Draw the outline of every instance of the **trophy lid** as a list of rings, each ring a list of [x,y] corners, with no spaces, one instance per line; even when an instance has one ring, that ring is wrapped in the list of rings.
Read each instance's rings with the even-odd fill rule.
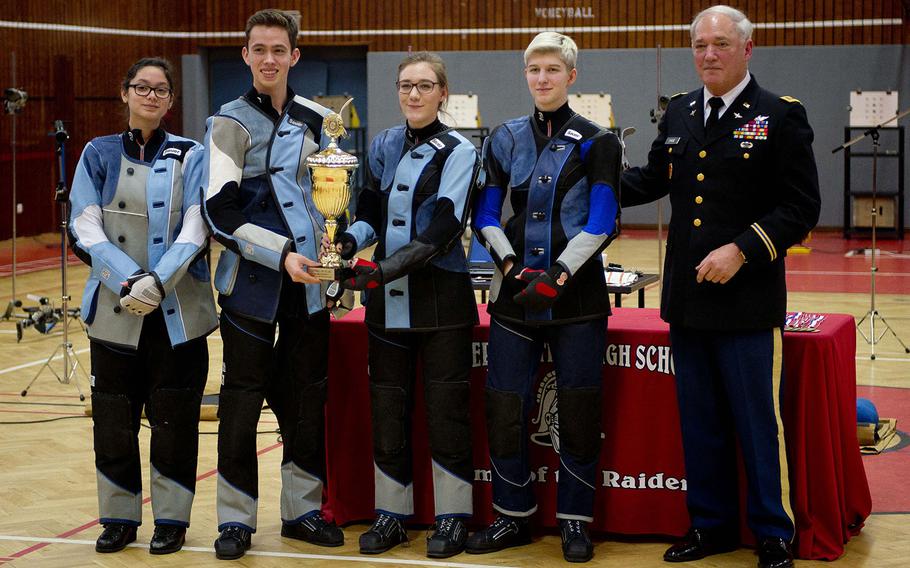
[[[309,155],[306,159],[306,163],[308,167],[356,168],[359,164],[358,159],[354,156],[337,147],[336,143],[332,141],[327,148],[317,153]]]

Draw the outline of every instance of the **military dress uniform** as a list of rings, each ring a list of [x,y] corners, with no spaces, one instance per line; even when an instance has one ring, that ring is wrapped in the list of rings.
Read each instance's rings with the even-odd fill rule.
[[[371,143],[364,190],[360,193],[355,221],[340,238],[346,258],[376,242],[374,279],[366,287],[363,298],[369,335],[369,358],[374,464],[375,507],[378,514],[403,519],[414,514],[410,419],[413,402],[413,387],[418,360],[422,361],[432,465],[436,521],[473,515],[473,470],[469,412],[472,329],[478,320],[474,295],[460,237],[466,225],[470,199],[480,173],[480,158],[473,144],[438,120],[418,130],[402,125],[380,132]],[[401,534],[376,534],[361,539],[362,552],[378,552],[395,544]],[[442,558],[457,550],[430,542],[427,554]]]
[[[151,426],[151,505],[156,525],[188,527],[196,480],[199,408],[208,370],[206,336],[218,327],[205,254],[208,233],[200,212],[202,145],[158,129],[145,141],[140,130],[96,138],[87,144],[78,163],[72,186],[70,224],[74,252],[92,268],[83,293],[82,311],[91,344],[94,443],[100,517],[101,524],[140,525],[143,496],[138,435],[143,406]],[[152,273],[163,296],[159,308],[142,318],[121,308],[124,284],[134,275]]]
[[[496,128],[484,144],[484,165],[487,177],[477,201],[473,224],[475,233],[490,252],[496,264],[488,309],[491,315],[486,403],[486,412],[493,481],[493,508],[512,518],[527,518],[537,510],[529,466],[527,419],[534,406],[534,384],[544,343],[549,343],[556,369],[560,415],[573,418],[559,422],[561,471],[558,484],[557,515],[559,519],[588,522],[592,520],[601,429],[601,372],[610,307],[600,253],[616,235],[621,144],[614,134],[573,112],[566,103],[559,110],[511,120]],[[507,198],[513,213],[505,219],[502,212]],[[473,540],[476,552],[489,544]],[[512,269],[504,275],[504,263],[512,261]],[[514,275],[532,275],[521,281]]]
[[[785,257],[787,248],[799,242],[817,222],[820,204],[816,167],[812,150],[813,133],[801,102],[761,89],[753,77],[712,127],[706,130],[704,88],[672,97],[648,156],[648,165],[622,173],[622,207],[649,202],[669,194],[672,208],[666,252],[660,316],[670,324],[688,484],[687,502],[693,528],[724,530],[732,539],[738,536],[738,499],[735,439],[741,444],[748,482],[748,524],[757,537],[792,540],[795,528],[790,502],[785,441],[781,419],[782,365],[781,337],[786,308]],[[696,282],[696,266],[713,250],[733,242],[741,249],[745,263],[727,283]]]
[[[315,260],[324,219],[314,206],[305,158],[320,147],[322,121],[329,110],[288,90],[287,103],[280,114],[272,106],[270,97],[253,90],[225,105],[207,121],[205,213],[217,240],[227,248],[220,257],[215,277],[221,309],[221,331],[224,344],[224,362],[219,404],[218,485],[217,494],[218,528],[239,527],[251,533],[257,526],[258,477],[255,434],[264,398],[277,416],[283,442],[280,510],[284,530],[319,515],[325,477],[324,408],[326,394],[329,316],[324,307],[324,293],[320,285],[293,283],[284,268],[284,258],[290,250]],[[275,343],[276,326],[281,331]]]

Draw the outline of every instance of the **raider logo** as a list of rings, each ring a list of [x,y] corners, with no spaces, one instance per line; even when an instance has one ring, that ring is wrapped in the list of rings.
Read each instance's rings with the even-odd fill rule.
[[[559,428],[556,371],[554,370],[546,374],[541,380],[537,390],[536,400],[538,405],[538,412],[536,417],[532,419],[532,424],[537,425],[537,431],[531,434],[531,441],[542,446],[552,446],[555,452],[559,454]]]

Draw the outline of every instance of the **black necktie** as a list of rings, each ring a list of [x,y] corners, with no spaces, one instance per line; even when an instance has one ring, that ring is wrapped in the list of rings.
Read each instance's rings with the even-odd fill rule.
[[[709,134],[719,121],[719,112],[721,108],[725,106],[723,99],[715,96],[710,98],[708,101],[711,110],[705,125],[705,132]]]

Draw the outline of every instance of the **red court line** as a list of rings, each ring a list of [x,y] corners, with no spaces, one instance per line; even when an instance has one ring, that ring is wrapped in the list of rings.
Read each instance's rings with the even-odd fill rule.
[[[100,519],[96,519],[85,524],[67,531],[58,535],[53,538],[67,538],[99,524]],[[13,554],[7,558],[14,559],[19,558],[50,545],[52,543],[38,543]],[[257,457],[284,445],[279,442],[260,450],[256,452]],[[217,468],[206,472],[197,476],[196,480],[200,481],[210,477],[217,473]],[[142,502],[143,506],[151,501],[151,497],[146,497]],[[4,563],[5,559],[0,559],[0,564]]]

